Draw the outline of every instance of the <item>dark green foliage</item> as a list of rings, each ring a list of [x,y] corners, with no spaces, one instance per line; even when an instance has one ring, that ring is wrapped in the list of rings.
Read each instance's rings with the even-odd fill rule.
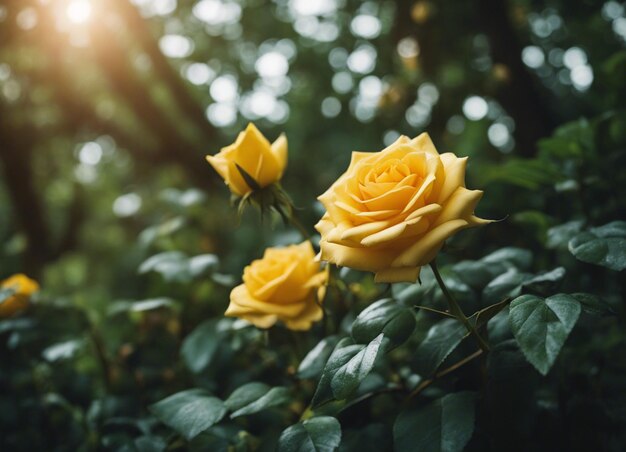
[[[277,450],[281,452],[332,452],[338,447],[341,440],[341,429],[339,424],[335,418],[325,416],[309,419],[288,428],[281,434],[279,441]]]
[[[207,392],[199,389],[191,389],[173,395],[151,406],[150,409],[154,415],[187,439],[190,440],[216,423],[219,422],[226,413],[226,406],[221,400],[215,397],[209,396]]]
[[[623,1],[483,1],[464,2],[263,0],[93,1],[91,19],[72,25],[66,8],[75,1],[0,1],[0,281],[19,272],[35,278],[42,288],[24,311],[0,320],[0,451],[345,451],[620,451],[626,449],[626,221],[626,62]],[[437,257],[443,280],[473,328],[489,345],[483,352],[468,327],[451,315],[449,302],[426,265],[418,282],[381,285],[367,272],[335,267],[323,301],[325,317],[307,331],[290,331],[280,324],[265,331],[224,315],[231,290],[242,282],[243,269],[269,246],[300,243],[304,235],[284,220],[295,213],[316,247],[314,225],[324,213],[315,199],[344,172],[353,151],[377,151],[402,134],[413,137],[427,130],[439,151],[468,157],[466,187],[485,191],[475,214],[499,221],[450,237]],[[289,163],[281,182],[261,189],[251,173],[238,172],[255,192],[230,204],[228,189],[203,158],[232,143],[250,120],[273,142],[283,131],[289,140]],[[0,309],[16,291],[0,288]]]
[[[474,415],[475,394],[468,392],[460,392],[447,395],[424,407],[413,408],[400,413],[394,424],[394,450],[398,452],[410,452],[414,451],[427,452],[461,452],[471,437],[474,430]]]
[[[570,240],[568,245],[569,249],[576,258],[582,261],[606,267],[612,270],[619,271],[626,269],[626,222],[622,221],[615,221],[601,227],[593,228],[588,232],[584,232],[575,236]]]
[[[536,369],[544,375],[548,373],[565,342],[577,321],[581,311],[581,305],[574,297],[563,294],[557,294],[545,299],[530,295],[524,295],[512,300],[509,313],[512,330],[526,358],[534,365]]]

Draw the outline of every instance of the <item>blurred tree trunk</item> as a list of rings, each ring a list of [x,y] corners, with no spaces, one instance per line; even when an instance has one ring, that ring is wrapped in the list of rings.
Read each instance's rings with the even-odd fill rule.
[[[120,16],[125,22],[128,28],[152,61],[153,67],[157,74],[159,79],[166,84],[179,108],[195,126],[205,141],[210,142],[215,136],[215,132],[206,117],[201,104],[195,99],[186,83],[160,50],[156,38],[151,32],[148,21],[142,17],[136,7],[127,0],[115,0],[112,2],[119,12]]]
[[[536,153],[536,144],[539,139],[550,135],[555,127],[556,122],[551,113],[547,96],[539,91],[538,84],[521,60],[522,47],[513,27],[508,9],[508,2],[504,0],[477,0],[478,17],[482,19],[482,27],[488,37],[494,64],[501,64],[509,70],[510,77],[500,88],[496,94],[498,100],[509,114],[514,118],[516,125],[514,134],[520,155],[531,156]]]
[[[91,55],[114,90],[114,95],[127,102],[139,120],[150,130],[157,145],[153,148],[126,131],[122,125],[99,117],[94,108],[80,93],[64,58],[67,38],[55,29],[50,4],[37,4],[39,24],[31,33],[24,33],[16,27],[16,16],[23,6],[18,0],[7,4],[7,17],[0,31],[0,41],[6,46],[27,43],[40,48],[50,63],[38,73],[29,75],[32,81],[52,86],[54,98],[64,113],[64,132],[73,133],[86,129],[96,134],[106,134],[112,136],[118,145],[128,150],[141,165],[149,167],[159,163],[180,165],[196,186],[209,190],[215,187],[216,177],[204,162],[204,152],[198,145],[178,130],[151,95],[144,81],[140,79],[132,65],[127,51],[102,21],[93,24],[91,29],[93,46]],[[31,159],[38,137],[27,125],[10,120],[10,107],[0,105],[0,160],[8,193],[11,199],[16,223],[25,233],[28,243],[25,258],[25,270],[36,277],[44,263],[54,259],[75,246],[84,213],[80,191],[75,189],[75,198],[67,212],[64,231],[56,244],[52,237],[44,207],[34,179]],[[145,22],[134,8],[125,0],[116,0],[121,14],[128,14],[129,29],[149,55],[157,72],[171,91],[178,107],[193,124],[202,140],[213,138],[214,130],[204,116],[202,107],[193,97],[180,77],[161,53]]]
[[[521,59],[522,47],[516,34],[508,12],[508,4],[506,0],[477,0],[471,9],[472,15],[466,16],[466,20],[471,23],[463,30],[469,34],[485,33],[489,41],[492,63],[504,66],[508,76],[499,83],[495,90],[486,94],[493,95],[515,122],[514,136],[516,141],[518,154],[531,158],[536,152],[536,144],[539,139],[550,135],[556,124],[549,107],[548,91],[542,92],[537,81],[524,65]],[[449,59],[450,55],[441,54],[441,50],[446,48],[446,40],[453,36],[458,40],[453,30],[449,30],[444,22],[444,17],[437,17],[437,8],[443,9],[446,5],[432,3],[427,13],[435,17],[425,17],[419,25],[415,23],[412,14],[416,2],[399,0],[397,4],[395,35],[396,42],[407,36],[414,36],[420,45],[419,67],[427,79],[435,82],[445,58]],[[482,89],[488,91],[483,80]]]
[[[12,200],[13,211],[16,215],[15,222],[23,230],[28,242],[25,254],[24,271],[37,278],[43,263],[47,261],[51,253],[50,235],[40,197],[35,187],[31,163],[34,135],[24,128],[17,126],[10,121],[9,112],[5,105],[0,104],[0,161],[7,190]]]

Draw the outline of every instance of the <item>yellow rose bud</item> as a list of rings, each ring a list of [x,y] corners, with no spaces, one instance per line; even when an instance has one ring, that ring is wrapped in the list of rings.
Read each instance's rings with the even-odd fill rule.
[[[16,274],[5,280],[0,283],[0,290],[10,290],[14,292],[0,303],[0,318],[8,317],[24,309],[28,306],[29,300],[31,295],[39,290],[39,286],[37,282],[22,274]]]
[[[260,328],[269,328],[280,320],[291,330],[309,330],[314,322],[323,318],[323,311],[316,301],[316,296],[322,291],[327,280],[327,272],[321,270],[310,242],[306,241],[300,244],[279,248],[267,248],[262,259],[254,261],[244,269],[242,284],[234,288],[230,295],[230,304],[225,315],[246,320]]]
[[[451,153],[438,154],[428,134],[424,133],[413,139],[403,136],[383,151],[375,153],[353,152],[349,168],[319,199],[327,211],[315,227],[321,234],[321,259],[339,265],[376,273],[375,280],[379,282],[416,281],[419,276],[420,268],[433,260],[447,238],[462,229],[490,222],[474,216],[473,212],[484,192],[465,188],[465,170],[467,158],[459,158]]]
[[[240,133],[234,143],[221,149],[219,153],[213,156],[209,155],[206,159],[220,175],[233,193],[242,197],[253,190],[245,180],[237,166],[241,167],[244,171],[252,177],[261,188],[265,187],[279,181],[281,178],[287,163],[287,139],[282,133],[274,143],[270,143],[251,122],[244,131]]]

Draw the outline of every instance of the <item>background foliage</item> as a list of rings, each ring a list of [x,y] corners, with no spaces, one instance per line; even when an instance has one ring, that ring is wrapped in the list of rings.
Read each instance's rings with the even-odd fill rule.
[[[0,444],[3,450],[274,450],[400,450],[622,450],[626,444],[625,315],[626,172],[625,50],[626,16],[624,4],[616,1],[503,1],[208,0],[5,0],[0,6],[0,278],[24,271],[44,288],[26,314],[0,321]],[[413,136],[427,129],[439,149],[470,157],[467,186],[486,190],[478,214],[505,221],[454,237],[440,260],[441,273],[468,316],[487,329],[492,350],[449,373],[441,373],[477,350],[458,323],[426,309],[443,310],[446,306],[432,276],[425,270],[421,285],[375,286],[370,275],[341,270],[341,284],[326,297],[330,317],[308,333],[294,335],[279,327],[265,333],[223,316],[231,287],[239,281],[242,268],[268,246],[300,241],[297,231],[261,222],[251,211],[238,223],[225,189],[203,157],[229,143],[252,120],[272,140],[284,131],[289,139],[289,166],[282,183],[298,205],[303,222],[310,226],[322,215],[315,200],[346,167],[352,150],[378,150],[401,134]]]

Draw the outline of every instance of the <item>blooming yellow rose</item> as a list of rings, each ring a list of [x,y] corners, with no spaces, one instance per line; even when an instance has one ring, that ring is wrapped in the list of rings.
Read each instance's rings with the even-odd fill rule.
[[[349,169],[319,198],[327,212],[315,227],[321,234],[321,260],[361,270],[375,272],[377,282],[417,281],[421,267],[433,260],[447,238],[462,229],[490,222],[474,216],[473,212],[484,192],[465,188],[465,170],[467,158],[459,158],[451,153],[438,154],[428,134],[424,133],[413,139],[403,136],[383,151],[375,153],[353,152]]]
[[[28,306],[29,300],[31,295],[39,290],[39,286],[37,282],[22,274],[16,274],[5,280],[0,283],[0,291],[9,290],[14,292],[0,303],[0,318],[8,317],[22,310]]]
[[[287,163],[287,139],[282,133],[274,143],[270,143],[251,122],[244,131],[240,133],[234,143],[221,149],[219,153],[213,156],[209,155],[206,159],[220,175],[233,193],[239,196],[243,196],[253,190],[238,171],[237,164],[247,173],[252,176],[260,187],[265,187],[280,180]]]
[[[244,319],[260,328],[269,328],[280,320],[291,330],[306,330],[311,328],[313,322],[320,320],[323,316],[323,311],[314,298],[323,291],[327,276],[326,271],[320,271],[320,265],[315,259],[315,254],[310,242],[306,241],[300,244],[279,248],[267,248],[262,259],[254,261],[244,269],[243,283],[232,290],[230,297],[230,304],[225,315]]]

